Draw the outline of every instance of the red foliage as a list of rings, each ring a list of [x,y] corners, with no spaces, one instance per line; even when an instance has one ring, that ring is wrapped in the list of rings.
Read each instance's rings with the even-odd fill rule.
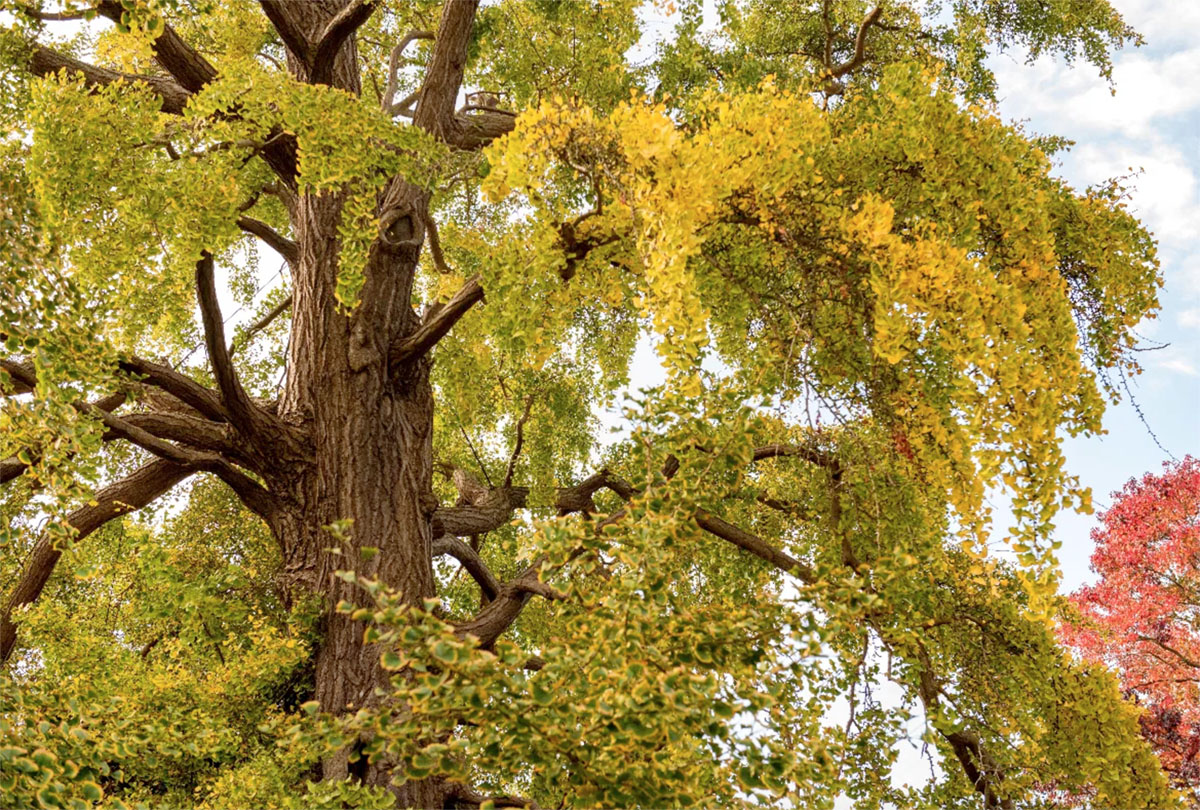
[[[1188,456],[1182,462],[1164,465],[1164,473],[1130,481],[1101,516],[1102,526],[1092,533],[1097,547],[1090,562],[1100,581],[1077,591],[1071,598],[1083,616],[1079,624],[1063,626],[1061,637],[1087,659],[1108,665],[1119,674],[1125,693],[1147,709],[1142,718],[1143,733],[1158,752],[1164,767],[1178,788],[1200,793],[1200,460]]]

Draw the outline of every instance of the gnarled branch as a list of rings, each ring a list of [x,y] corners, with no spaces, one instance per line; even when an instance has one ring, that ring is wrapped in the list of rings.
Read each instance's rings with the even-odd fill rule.
[[[433,557],[448,555],[458,560],[478,584],[487,600],[493,600],[500,594],[501,584],[476,551],[456,537],[444,535],[433,541],[432,550]]]
[[[389,58],[387,86],[381,99],[381,109],[395,115],[396,111],[392,111],[395,93],[397,88],[400,59],[405,49],[414,41],[420,39],[432,40],[434,36],[431,31],[416,30],[408,33],[392,48]],[[405,109],[417,100],[419,94],[413,96],[405,105]]]

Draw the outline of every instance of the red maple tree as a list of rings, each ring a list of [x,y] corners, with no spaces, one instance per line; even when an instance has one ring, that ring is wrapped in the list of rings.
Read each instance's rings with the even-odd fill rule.
[[[1127,696],[1147,708],[1142,717],[1142,731],[1158,752],[1163,765],[1177,787],[1200,794],[1200,459],[1186,457],[1183,461],[1165,464],[1163,472],[1132,480],[1116,495],[1114,504],[1100,516],[1101,524],[1092,534],[1096,547],[1090,563],[1100,579],[1070,596],[1081,615],[1061,628],[1062,639],[1087,659],[1102,663],[1117,671]]]

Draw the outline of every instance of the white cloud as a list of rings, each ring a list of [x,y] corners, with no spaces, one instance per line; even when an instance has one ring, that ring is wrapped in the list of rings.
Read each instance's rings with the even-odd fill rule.
[[[1093,141],[1079,147],[1064,160],[1065,172],[1078,182],[1095,183],[1107,178],[1135,174],[1128,180],[1132,190],[1130,209],[1150,229],[1165,248],[1191,249],[1200,239],[1200,199],[1196,177],[1191,161],[1176,147],[1155,140],[1134,143],[1106,141]]]
[[[1182,357],[1175,357],[1160,361],[1156,365],[1161,368],[1171,372],[1188,376],[1200,376],[1200,375],[1193,363]]]
[[[1195,41],[1195,32],[1200,29],[1200,4],[1192,2],[1166,2],[1162,0],[1113,0],[1113,5],[1129,24],[1145,37],[1150,47]]]
[[[1200,308],[1192,308],[1182,311],[1177,317],[1177,322],[1179,326],[1183,328],[1200,329]]]

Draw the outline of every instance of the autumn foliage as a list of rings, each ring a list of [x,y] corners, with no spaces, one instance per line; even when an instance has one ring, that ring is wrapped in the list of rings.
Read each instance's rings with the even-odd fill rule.
[[[1119,673],[1125,694],[1147,708],[1141,719],[1143,733],[1156,749],[1165,769],[1180,788],[1200,789],[1200,629],[1196,622],[1200,596],[1200,460],[1189,456],[1180,462],[1166,464],[1162,473],[1131,480],[1101,517],[1102,525],[1092,533],[1097,546],[1091,564],[1100,581],[1077,591],[1071,599],[1082,615],[1063,631],[1064,638],[1088,659],[1109,665]]]

